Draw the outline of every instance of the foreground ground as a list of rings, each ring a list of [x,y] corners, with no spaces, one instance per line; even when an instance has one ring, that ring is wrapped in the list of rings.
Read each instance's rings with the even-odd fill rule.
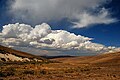
[[[120,53],[111,53],[113,54],[108,54],[96,56],[86,57],[75,57],[61,58],[51,59],[52,61],[56,61],[58,62],[48,63],[49,62],[45,63],[43,62],[41,63],[36,62],[24,63],[16,62],[18,63],[0,63],[0,80],[120,80]]]

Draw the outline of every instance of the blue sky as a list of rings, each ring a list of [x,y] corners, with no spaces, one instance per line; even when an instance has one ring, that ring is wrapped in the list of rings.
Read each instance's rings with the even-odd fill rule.
[[[89,25],[89,21],[85,26],[82,26],[82,28],[78,27],[77,28],[73,28],[74,24],[73,26],[72,20],[73,22],[77,20],[77,18],[69,17],[72,15],[66,12],[65,16],[61,15],[63,13],[60,13],[60,18],[58,15],[53,16],[51,13],[52,18],[47,14],[43,15],[43,17],[39,17],[42,19],[36,19],[38,17],[35,17],[35,20],[33,17],[28,17],[31,16],[32,13],[28,10],[32,10],[31,9],[25,10],[20,7],[20,11],[17,7],[18,11],[17,10],[14,12],[10,13],[11,9],[12,2],[14,2],[16,0],[0,0],[0,31],[2,31],[2,26],[13,23],[17,23],[17,22],[31,25],[32,26],[36,26],[34,25],[40,24],[44,22],[49,24],[51,26],[52,30],[64,30],[75,34],[78,35],[87,36],[85,37],[93,38],[92,42],[102,44],[106,46],[111,46],[120,47],[120,15],[120,0],[107,0],[110,2],[100,5],[100,7],[99,8],[92,11],[90,10],[87,11],[90,13],[95,14],[95,15],[91,15],[87,13],[87,16],[93,17],[95,21],[96,17],[94,16],[98,14],[97,18],[98,16],[99,19],[100,14],[99,10],[103,11],[102,10],[103,6],[104,7],[106,11],[107,9],[110,15],[110,18],[107,19],[111,19],[112,18],[117,20],[117,21],[109,23],[110,24],[95,24],[93,21],[94,25]],[[94,4],[94,1],[98,1],[99,0],[93,0],[93,2],[90,3],[93,4]],[[40,13],[39,11],[35,11],[39,13],[37,15],[41,14]],[[24,19],[27,15],[28,19]],[[67,7],[72,7],[69,5],[67,5]],[[26,6],[26,3],[22,5]],[[75,6],[78,7],[82,7],[77,4],[79,6]],[[26,14],[24,16],[24,10]],[[33,14],[33,16],[36,16],[36,14]],[[49,19],[50,17],[50,20],[46,20],[44,19]],[[57,14],[57,8],[56,10],[56,14]],[[58,9],[62,9],[63,8],[58,8]],[[76,2],[79,0],[75,0]],[[34,9],[38,9],[40,8],[36,8]],[[67,4],[66,2],[65,6]],[[14,11],[14,10],[15,9],[11,10]],[[85,0],[80,0],[83,1]],[[10,1],[11,1],[11,2],[7,2]],[[45,8],[46,9],[49,7]],[[79,23],[79,18],[78,21]],[[81,21],[80,24],[81,26]],[[18,7],[20,6],[16,6]],[[87,7],[89,7],[88,5]],[[42,10],[41,8],[40,10]],[[51,8],[50,10],[52,10]],[[29,14],[30,12],[31,14]],[[28,2],[29,4],[29,1]],[[32,6],[31,7],[32,9]],[[81,9],[83,8],[80,8]],[[84,14],[83,15],[84,17]],[[54,17],[56,18],[53,18]]]
[[[82,34],[80,35],[91,37],[95,39],[92,41],[103,44],[107,46],[116,46],[120,47],[120,22],[118,22],[106,25],[102,24],[103,25],[99,24],[101,25],[95,25],[88,28],[76,29],[72,29],[68,26],[72,26],[70,22],[69,23],[67,19],[61,19],[63,20],[56,21],[52,21],[48,22],[52,27],[54,29],[61,29],[66,30],[72,32],[76,34]],[[0,0],[0,30],[1,30],[3,25],[11,23],[20,22],[27,23],[33,25],[34,25],[34,23],[32,24],[28,22],[24,22],[20,20],[15,20],[14,22],[13,18],[14,20],[14,16],[12,16],[9,14],[8,13],[9,8],[7,2],[7,0]],[[109,3],[104,6],[112,12],[112,16],[118,19],[119,21],[120,19],[120,1],[118,0],[111,0],[113,1]]]

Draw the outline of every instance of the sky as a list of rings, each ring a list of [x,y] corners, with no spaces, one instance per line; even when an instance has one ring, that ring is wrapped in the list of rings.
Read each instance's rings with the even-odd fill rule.
[[[67,55],[70,55],[74,53],[84,53],[79,55],[83,55],[87,53],[100,53],[100,51],[104,52],[112,49],[120,47],[120,5],[120,1],[118,0],[38,0],[0,0],[0,34],[1,38],[0,40],[2,45],[11,46],[16,49],[28,52],[32,52],[29,50],[31,50],[38,54],[39,50],[37,49],[41,49],[41,54],[43,52],[50,55],[60,55],[70,53]],[[15,42],[10,42],[9,40],[13,40]],[[77,52],[73,51],[76,50]],[[60,45],[63,44],[65,45]]]

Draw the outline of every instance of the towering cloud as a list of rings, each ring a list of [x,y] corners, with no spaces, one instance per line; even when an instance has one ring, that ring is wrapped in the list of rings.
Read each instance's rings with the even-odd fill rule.
[[[52,51],[58,52],[58,53],[69,52],[74,52],[72,51],[79,53],[97,53],[109,51],[110,49],[114,49],[115,48],[111,47],[108,48],[103,45],[91,42],[92,38],[85,37],[80,35],[76,35],[67,31],[63,30],[51,30],[51,28],[48,24],[44,23],[40,25],[36,25],[35,28],[34,28],[29,25],[16,23],[17,24],[10,24],[3,26],[3,29],[1,33],[0,34],[0,44],[7,46],[9,46],[15,48],[19,50],[23,50],[27,52],[31,51],[33,54],[36,49],[39,53],[39,50],[43,50],[48,53],[49,53],[49,50]],[[68,53],[67,53],[68,55],[70,54]],[[57,53],[55,54],[58,55]],[[47,54],[49,55],[51,54]]]
[[[90,25],[97,24],[107,24],[112,23],[116,21],[116,19],[112,18],[109,11],[105,9],[104,10],[104,11],[102,10],[104,6],[101,5],[111,2],[110,1],[112,0],[14,0],[10,6],[11,8],[10,12],[13,16],[14,14],[15,19],[22,20],[22,21],[32,23],[30,22],[37,24],[41,22],[56,21],[66,18],[68,18],[70,20],[74,20],[77,22],[74,22],[75,26],[74,28],[82,28]],[[97,12],[94,12],[95,11]]]

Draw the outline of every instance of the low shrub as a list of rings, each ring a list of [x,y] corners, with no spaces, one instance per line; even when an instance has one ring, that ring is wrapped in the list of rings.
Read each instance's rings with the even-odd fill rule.
[[[26,70],[22,73],[25,74],[29,74],[34,75],[35,73],[35,71],[33,70]]]
[[[0,71],[0,77],[1,77],[14,76],[15,74],[15,73],[11,71]]]
[[[40,74],[44,74],[42,75],[48,74],[48,71],[44,70],[40,70]]]

